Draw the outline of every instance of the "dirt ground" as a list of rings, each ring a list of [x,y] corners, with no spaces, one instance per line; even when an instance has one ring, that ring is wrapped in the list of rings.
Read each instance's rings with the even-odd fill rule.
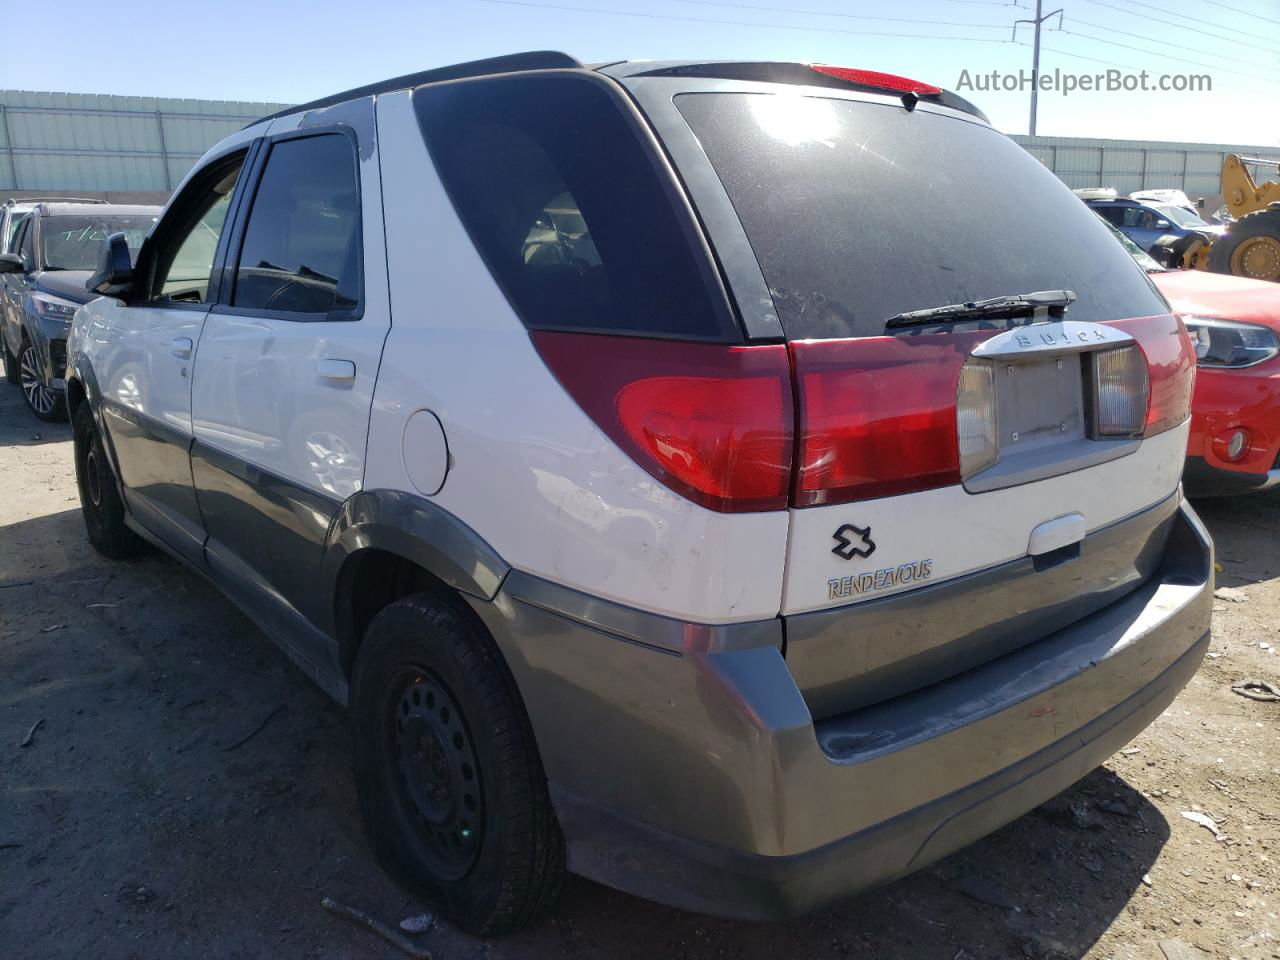
[[[17,388],[0,385],[0,957],[15,960],[46,958],[401,958],[399,950],[320,909],[323,895],[350,903],[393,923],[422,909],[378,869],[360,830],[348,767],[349,735],[344,713],[309,683],[233,606],[199,578],[157,553],[124,565],[104,561],[85,542],[74,485],[68,427],[40,424],[24,410]],[[930,960],[1109,958],[1280,958],[1280,704],[1244,700],[1229,688],[1244,677],[1280,678],[1280,497],[1260,496],[1198,505],[1218,544],[1221,586],[1239,587],[1239,597],[1217,601],[1212,652],[1192,684],[1150,729],[1068,793],[930,870],[797,922],[761,927],[684,914],[572,878],[556,913],[530,930],[502,941],[480,942],[441,924],[421,938],[438,958],[922,958]],[[1206,813],[1220,825],[1221,839],[1181,814]],[[19,743],[42,720],[27,748]],[[269,717],[258,735],[236,745]]]

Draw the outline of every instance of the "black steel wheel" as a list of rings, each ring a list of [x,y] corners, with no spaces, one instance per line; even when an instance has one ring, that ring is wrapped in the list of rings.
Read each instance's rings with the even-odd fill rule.
[[[143,549],[145,543],[124,523],[125,510],[92,413],[86,401],[77,408],[73,422],[74,458],[78,491],[88,538],[97,551],[112,559],[124,559],[135,555]]]
[[[357,785],[363,819],[375,849],[384,865],[458,927],[476,935],[499,935],[524,926],[550,908],[558,896],[564,872],[564,843],[551,805],[541,761],[518,690],[490,634],[464,600],[445,588],[408,596],[385,607],[370,623],[357,654],[351,694]]]
[[[400,782],[413,811],[424,852],[428,853],[439,877],[464,877],[474,862],[483,840],[484,821],[483,796],[477,774],[479,763],[472,740],[458,704],[447,687],[436,675],[405,667],[388,688],[391,695],[389,733],[394,739]]]

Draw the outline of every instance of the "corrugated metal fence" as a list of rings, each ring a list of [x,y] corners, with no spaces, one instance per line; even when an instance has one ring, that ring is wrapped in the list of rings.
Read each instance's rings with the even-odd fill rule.
[[[1221,198],[1221,169],[1224,156],[1229,153],[1280,160],[1280,148],[1231,144],[1207,144],[1013,135],[1013,139],[1043,163],[1070,187],[1115,187],[1122,195],[1144,189],[1167,188],[1181,189],[1192,197]],[[1263,177],[1275,177],[1273,169],[1261,171]]]
[[[200,156],[218,140],[258,118],[283,108],[281,104],[13,91],[0,91],[0,193],[18,191],[96,192],[105,191],[166,192],[172,190]]]

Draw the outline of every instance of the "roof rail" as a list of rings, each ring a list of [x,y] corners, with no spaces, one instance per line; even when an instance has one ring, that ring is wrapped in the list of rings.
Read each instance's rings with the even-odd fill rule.
[[[5,205],[33,205],[41,203],[80,203],[105,204],[109,202],[104,199],[49,196],[38,196],[36,197],[12,197],[5,201]]]
[[[404,75],[353,89],[285,109],[252,122],[246,127],[304,111],[318,109],[349,101],[437,82],[505,73],[553,69],[581,69],[583,64],[564,53],[552,51],[533,51],[477,60]]]

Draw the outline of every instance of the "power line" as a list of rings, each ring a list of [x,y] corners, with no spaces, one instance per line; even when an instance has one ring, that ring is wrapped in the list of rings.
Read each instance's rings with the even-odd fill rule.
[[[1070,52],[1056,48],[1042,45],[1042,50],[1075,59],[1079,59],[1115,67],[1120,67],[1141,72],[1147,68],[1131,64],[1118,62]],[[1017,41],[1018,45],[1030,47],[1031,44],[1021,41]]]
[[[1003,30],[1008,28],[1003,24],[986,24],[963,22],[928,20],[923,20],[916,18],[894,18],[866,15],[859,15],[836,12],[786,8],[729,2],[721,0],[680,0],[680,2],[705,6],[741,9],[770,12],[789,15],[822,16],[850,19],[898,23],[922,24]]]
[[[1115,29],[1115,28],[1083,20],[1077,17],[1072,17],[1071,24],[1080,24],[1102,30],[1110,34],[1124,36],[1156,43],[1163,47],[1172,47],[1217,58],[1228,61],[1266,69],[1274,69],[1269,65],[1227,56],[1205,49],[1178,44],[1163,40],[1157,40],[1146,34],[1138,34]]]
[[[1163,57],[1166,59],[1232,74],[1243,77],[1270,82],[1280,82],[1269,78],[1233,70],[1215,65],[1173,56],[1158,50],[1147,49],[1065,29],[1060,29],[1058,32],[1121,48]]]
[[[1172,16],[1192,22],[1214,27],[1220,27],[1222,24],[1212,21],[1208,21],[1180,13],[1174,13],[1163,7],[1158,6],[1138,0],[1122,0],[1122,2],[1135,6],[1142,7],[1158,12],[1165,16]]]
[[[953,36],[925,36],[914,34],[842,29],[829,27],[812,27],[784,24],[694,17],[597,8],[538,2],[531,0],[477,0],[477,2],[534,8],[669,21],[753,27],[829,34],[834,33],[858,36],[872,36],[920,40],[936,40],[997,43],[1001,44],[1010,43],[1007,39],[983,37]]]
[[[1280,25],[1280,19],[1270,18],[1254,12],[1246,10],[1223,3],[1218,0],[1203,0],[1211,5],[1218,6],[1233,12],[1252,17],[1274,24]]]
[[[1117,6],[1104,0],[1087,0],[1089,3],[1123,13],[1125,15],[1156,22],[1169,27],[1231,43],[1235,45],[1258,49],[1271,54],[1280,55],[1280,49],[1258,45],[1235,37],[1211,32],[1162,19]],[[1163,13],[1167,12],[1155,7],[1150,7]],[[1135,4],[1138,0],[1124,0]],[[1146,4],[1140,4],[1144,6],[1151,6]]]
[[[1105,64],[1109,67],[1122,67],[1128,70],[1136,70],[1140,73],[1149,68],[1130,63],[1118,63],[1114,60],[1104,60],[1095,56],[1086,56],[1082,54],[1075,54],[1069,50],[1061,50],[1051,46],[1041,46],[1041,50],[1046,50],[1061,56],[1067,56],[1076,60],[1088,60],[1092,63],[1098,63]],[[1263,83],[1271,83],[1280,84],[1280,81],[1263,77],[1256,77]],[[1019,40],[1018,46],[1031,46]]]

